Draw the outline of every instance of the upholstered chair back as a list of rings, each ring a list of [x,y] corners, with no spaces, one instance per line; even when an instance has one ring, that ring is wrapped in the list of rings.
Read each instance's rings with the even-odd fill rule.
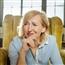
[[[6,15],[3,22],[3,49],[4,47],[7,51],[9,44],[14,36],[17,35],[17,27],[19,24],[21,16],[18,16]]]

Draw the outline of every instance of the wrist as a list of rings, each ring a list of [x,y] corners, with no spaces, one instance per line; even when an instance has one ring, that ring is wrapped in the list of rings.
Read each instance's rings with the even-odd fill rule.
[[[26,55],[26,50],[25,52],[24,48],[21,48],[20,53],[19,51],[19,55]]]
[[[18,63],[16,64],[21,65],[26,65],[26,59],[25,61],[26,52],[25,54],[24,49],[21,49],[19,53],[19,56]]]

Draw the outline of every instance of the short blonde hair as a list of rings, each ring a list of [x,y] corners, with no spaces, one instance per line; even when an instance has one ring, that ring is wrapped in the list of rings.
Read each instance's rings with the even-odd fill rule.
[[[39,11],[34,10],[27,12],[24,17],[23,22],[24,20],[23,25],[28,21],[26,20],[29,20],[33,17],[37,15],[39,15],[41,18],[42,22],[42,26],[45,26],[48,30],[49,24],[49,23],[46,13],[44,11],[40,12],[40,11]]]

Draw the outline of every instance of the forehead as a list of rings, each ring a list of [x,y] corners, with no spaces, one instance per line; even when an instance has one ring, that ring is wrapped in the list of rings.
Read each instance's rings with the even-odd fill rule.
[[[41,20],[41,16],[40,15],[36,15],[31,18],[32,19]]]
[[[41,19],[40,15],[36,15],[29,20],[31,20],[36,22],[37,21],[41,21]]]
[[[36,15],[32,17],[31,18],[26,20],[26,22],[31,22],[31,21],[35,22],[39,22],[42,21],[41,16],[40,15]]]

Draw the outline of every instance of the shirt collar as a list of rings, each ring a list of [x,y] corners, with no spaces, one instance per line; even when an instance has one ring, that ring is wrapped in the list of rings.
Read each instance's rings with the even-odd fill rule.
[[[48,36],[44,42],[42,41],[40,46],[37,48],[41,48],[45,46],[46,45],[48,45]]]

